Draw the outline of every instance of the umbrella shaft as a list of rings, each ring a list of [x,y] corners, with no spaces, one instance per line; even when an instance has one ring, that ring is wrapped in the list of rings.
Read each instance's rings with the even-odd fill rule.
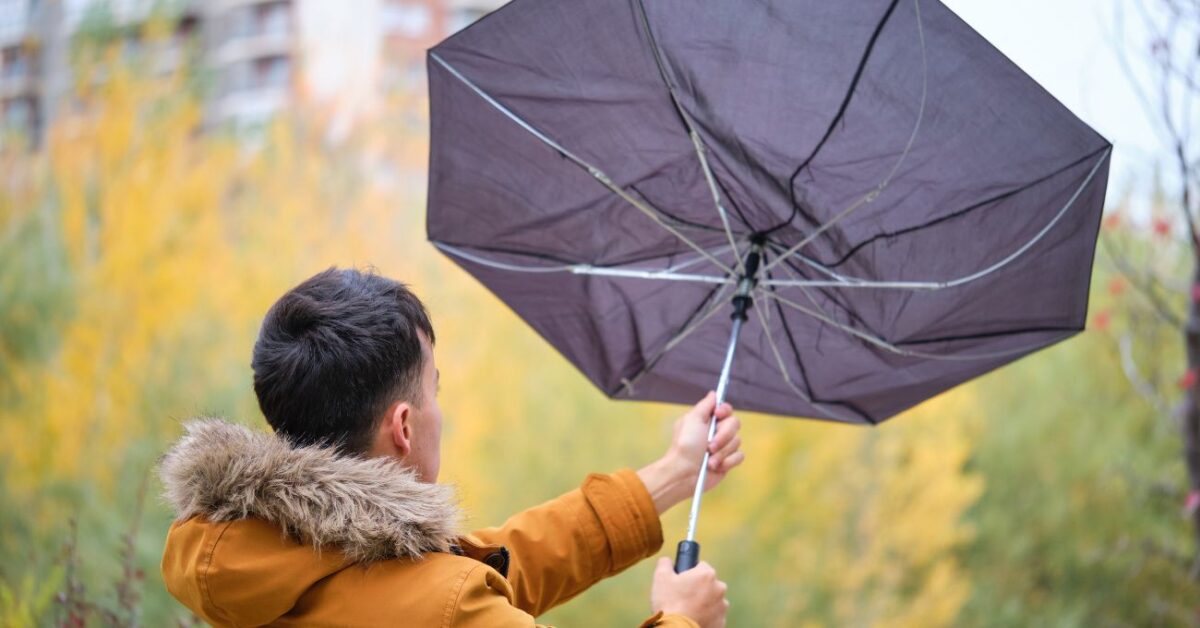
[[[730,338],[723,366],[719,378],[716,394],[716,408],[724,403],[726,390],[729,380],[731,367],[743,321],[743,317],[734,317]],[[706,447],[700,471],[693,495],[686,540],[694,541],[698,516],[705,482],[707,474],[710,455]],[[717,420],[714,407],[714,413],[710,418],[707,442],[711,442],[716,432]]]

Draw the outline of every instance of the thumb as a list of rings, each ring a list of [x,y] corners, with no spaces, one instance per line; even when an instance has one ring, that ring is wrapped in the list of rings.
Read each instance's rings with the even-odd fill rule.
[[[669,573],[673,573],[673,562],[669,557],[663,556],[658,559],[655,571],[655,575],[657,576]]]
[[[691,412],[693,416],[706,422],[709,421],[715,409],[716,403],[716,393],[713,391],[709,391],[704,398],[695,404]]]

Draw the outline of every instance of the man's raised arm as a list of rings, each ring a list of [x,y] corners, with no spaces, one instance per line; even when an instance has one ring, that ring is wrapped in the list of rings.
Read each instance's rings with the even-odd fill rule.
[[[507,578],[512,586],[515,607],[536,616],[574,597],[605,577],[614,575],[658,551],[664,542],[659,515],[691,495],[706,447],[708,422],[715,406],[715,396],[711,393],[676,421],[672,442],[663,457],[638,471],[622,470],[610,475],[590,474],[581,487],[544,504],[516,514],[502,526],[475,531],[465,541],[479,545],[477,551],[493,545],[507,549]],[[717,411],[718,430],[709,449],[711,454],[705,490],[717,485],[725,475],[744,459],[737,433],[739,424],[727,403]]]

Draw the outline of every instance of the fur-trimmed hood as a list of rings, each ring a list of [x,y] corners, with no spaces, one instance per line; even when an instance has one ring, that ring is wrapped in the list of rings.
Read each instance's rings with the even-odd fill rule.
[[[332,546],[339,548],[350,562],[365,563],[394,558],[415,558],[430,552],[448,551],[458,534],[460,516],[451,487],[419,482],[414,473],[390,459],[366,459],[341,455],[326,447],[292,447],[284,439],[217,419],[198,419],[187,424],[185,434],[163,457],[159,466],[167,500],[174,508],[179,521],[198,515],[215,522],[255,518],[275,524],[290,536],[318,548]]]

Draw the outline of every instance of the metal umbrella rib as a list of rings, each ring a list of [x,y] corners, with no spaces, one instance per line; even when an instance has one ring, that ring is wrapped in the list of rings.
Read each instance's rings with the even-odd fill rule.
[[[1031,238],[1005,257],[990,266],[967,275],[948,280],[938,281],[875,281],[842,275],[826,270],[838,280],[833,281],[785,280],[765,280],[764,284],[776,287],[816,287],[821,286],[851,288],[881,288],[915,290],[938,290],[961,286],[987,276],[1003,268],[1021,256],[1048,234],[1060,221],[1091,182],[1111,153],[1111,146],[1098,157],[1083,181],[1060,210],[1056,212],[1050,221]],[[768,270],[787,255],[796,253],[795,246],[766,266]]]
[[[733,275],[735,271],[718,260],[693,241],[663,220],[661,213],[633,196],[612,181],[610,177],[598,168],[579,157],[540,131],[476,85],[436,53],[430,52],[430,57],[450,72],[453,76],[472,90],[494,108],[519,125],[538,139],[587,171],[602,184],[628,203],[643,213],[682,242],[705,257],[728,274]]]
[[[661,77],[668,90],[671,101],[685,126],[711,194],[713,202],[718,213],[724,230],[735,253],[738,273],[743,273],[745,269],[740,251],[738,251],[725,208],[722,204],[721,197],[715,177],[705,155],[706,149],[696,129],[691,117],[682,105],[671,80],[661,50],[656,41],[642,0],[635,0],[639,16]]]

